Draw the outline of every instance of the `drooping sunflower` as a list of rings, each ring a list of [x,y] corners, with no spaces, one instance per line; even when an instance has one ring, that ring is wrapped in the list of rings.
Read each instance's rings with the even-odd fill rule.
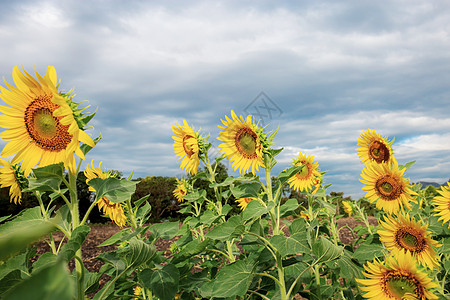
[[[9,187],[10,202],[14,202],[16,204],[21,204],[22,190],[27,187],[28,181],[24,175],[24,173],[18,164],[14,165],[6,161],[2,158],[0,158],[0,187],[3,188]]]
[[[184,119],[183,121],[183,125],[176,124],[171,126],[175,136],[171,137],[174,139],[174,151],[178,157],[178,162],[182,159],[180,167],[185,170],[185,172],[193,175],[197,174],[197,172],[200,162],[199,156],[200,152],[199,134],[195,132],[188,124]]]
[[[407,209],[411,209],[410,201],[417,202],[412,196],[417,194],[410,188],[409,180],[403,178],[405,169],[399,170],[398,166],[396,162],[392,165],[385,163],[380,164],[373,162],[366,165],[362,172],[360,181],[366,185],[361,189],[366,192],[366,196],[370,201],[372,203],[376,201],[376,207],[385,211],[390,214],[395,214],[404,207]]]
[[[444,224],[449,221],[450,221],[450,183],[448,182],[447,181],[447,186],[443,186],[439,189],[436,191],[440,194],[439,195],[434,197],[433,202],[434,206],[435,216],[439,216],[439,221],[443,220],[443,224]],[[450,222],[449,224],[449,229],[450,227]]]
[[[173,190],[173,194],[179,203],[184,201],[184,196],[186,196],[188,190],[187,187],[187,183],[184,179],[180,180],[176,178],[177,182],[176,188]]]
[[[347,212],[348,217],[352,217],[351,216],[353,213],[353,208],[352,204],[348,201],[342,201],[343,207],[346,214]]]
[[[240,204],[236,205],[243,211],[251,201],[256,200],[256,198],[254,197],[243,197],[245,198],[241,198],[237,200],[234,200]]]
[[[314,157],[313,155],[308,156],[300,152],[297,159],[293,162],[292,166],[303,166],[301,170],[290,178],[289,177],[288,182],[291,188],[293,188],[297,191],[301,191],[308,190],[320,183],[321,174],[317,171],[318,163],[313,161]]]
[[[359,288],[366,293],[362,297],[373,300],[416,299],[424,300],[427,299],[439,299],[429,290],[439,286],[433,282],[427,273],[417,270],[416,261],[412,255],[408,252],[400,252],[398,256],[389,256],[385,262],[381,262],[376,259],[372,262],[368,262],[364,266],[366,279],[355,279],[360,284]]]
[[[97,201],[98,208],[104,215],[108,215],[110,219],[114,222],[120,227],[126,226],[127,217],[126,217],[121,203],[117,203],[111,202],[107,197],[103,197]],[[86,182],[89,186],[89,181],[95,178],[99,178],[104,179],[111,177],[112,173],[108,172],[104,173],[101,169],[102,162],[100,162],[99,167],[95,168],[92,159],[91,166],[86,165],[86,169],[84,173],[86,177]],[[96,192],[95,189],[90,186],[87,188],[92,192]]]
[[[240,174],[245,173],[251,168],[252,173],[259,170],[259,167],[263,167],[263,145],[262,143],[265,139],[262,132],[262,129],[252,122],[252,115],[248,115],[245,120],[242,116],[237,116],[233,110],[231,112],[231,119],[227,116],[225,116],[225,120],[221,120],[224,126],[217,126],[221,129],[220,136],[216,139],[225,142],[219,145],[220,149],[219,151],[225,154],[228,160],[232,163],[232,167],[235,171],[239,168]]]
[[[300,212],[300,217],[304,218],[307,222],[308,221],[311,219],[309,214],[307,210],[304,210]]]
[[[388,216],[385,221],[380,221],[380,229],[376,232],[380,235],[380,239],[388,250],[395,256],[400,252],[409,252],[423,265],[431,269],[439,266],[438,261],[439,257],[433,248],[440,246],[437,241],[433,240],[431,237],[431,232],[427,230],[428,225],[422,225],[420,220],[417,222],[407,214],[403,215],[399,214],[397,219],[392,216]]]
[[[381,134],[377,134],[375,130],[368,129],[367,131],[362,131],[357,144],[360,148],[356,149],[359,157],[362,163],[366,164],[370,162],[374,161],[378,163],[384,163],[393,164],[395,160],[393,153],[392,146],[393,141],[389,142],[386,138],[383,138]]]
[[[79,146],[80,141],[94,147],[94,142],[78,125],[71,108],[64,97],[59,94],[57,88],[57,78],[55,69],[51,66],[47,67],[47,72],[43,78],[36,70],[37,80],[24,70],[23,74],[16,65],[13,70],[13,79],[17,88],[5,82],[7,88],[0,86],[0,98],[10,106],[0,106],[0,127],[8,129],[1,133],[2,139],[9,141],[4,148],[1,155],[5,157],[15,155],[10,163],[15,164],[22,161],[22,167],[26,177],[37,164],[41,167],[52,164],[63,162],[72,173],[76,172],[74,153],[84,160],[84,156]]]

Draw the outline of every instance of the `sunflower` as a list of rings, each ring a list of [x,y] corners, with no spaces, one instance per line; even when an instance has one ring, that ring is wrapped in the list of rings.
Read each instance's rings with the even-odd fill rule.
[[[353,213],[353,208],[352,204],[348,201],[342,201],[342,202],[344,209],[345,213],[347,213],[348,217],[352,217],[351,216]]]
[[[200,162],[199,156],[200,152],[199,138],[199,134],[195,132],[188,124],[184,119],[183,122],[184,126],[177,124],[171,126],[175,136],[171,137],[174,139],[174,151],[178,157],[178,162],[182,159],[181,165],[180,167],[185,170],[185,173],[196,175]]]
[[[380,239],[388,250],[391,251],[391,255],[397,256],[399,252],[409,252],[414,255],[419,262],[431,269],[439,266],[438,259],[439,258],[433,248],[440,246],[437,241],[433,240],[431,237],[431,232],[427,231],[427,225],[422,225],[420,221],[416,222],[414,219],[410,218],[409,213],[404,216],[399,214],[397,219],[389,215],[385,221],[380,221],[380,229],[376,232],[380,235]]]
[[[308,221],[310,220],[310,215],[309,217],[308,211],[304,210],[300,212],[300,217],[304,218],[307,222]]]
[[[142,293],[142,288],[138,285],[136,285],[133,289],[133,294],[136,296],[140,296]],[[134,300],[138,300],[140,298],[135,297]]]
[[[259,170],[259,167],[263,167],[263,146],[262,142],[265,141],[265,136],[263,136],[262,129],[252,122],[252,115],[248,115],[246,119],[241,116],[238,117],[232,109],[231,114],[232,119],[225,115],[225,121],[221,119],[224,126],[217,126],[221,129],[220,136],[216,139],[225,142],[219,145],[220,149],[219,152],[223,152],[231,163],[233,168],[235,171],[239,168],[239,173],[247,173],[251,167],[252,173]]]
[[[5,82],[9,90],[0,86],[0,98],[11,106],[0,106],[0,127],[8,129],[1,133],[2,139],[9,141],[4,148],[1,155],[7,157],[15,154],[11,163],[15,164],[22,161],[22,167],[27,177],[33,167],[37,164],[41,167],[61,162],[74,174],[76,170],[74,152],[83,160],[84,156],[79,147],[79,141],[94,147],[94,142],[86,133],[78,127],[71,108],[63,97],[57,92],[57,80],[55,68],[49,65],[46,75],[42,77],[36,72],[37,80],[24,70],[23,74],[16,65],[13,70],[13,78],[17,88]]]
[[[126,226],[126,217],[121,203],[117,203],[111,202],[107,197],[103,197],[97,201],[99,210],[105,215],[108,215],[110,219],[116,223],[120,227]],[[113,175],[109,172],[105,173],[101,170],[102,161],[97,168],[94,168],[93,161],[91,161],[91,168],[88,164],[84,173],[86,177],[86,183],[95,178],[99,178],[104,179],[111,177]],[[87,188],[92,192],[96,192],[95,189],[90,186]]]
[[[441,221],[442,220],[444,224],[450,220],[450,183],[448,182],[447,181],[447,186],[444,187],[444,186],[437,190],[438,194],[440,195],[434,197],[433,202],[434,206],[435,216],[439,216],[439,221]],[[449,223],[449,227],[450,229],[450,225]]]
[[[183,202],[184,200],[184,196],[186,196],[187,192],[187,182],[184,180],[178,180],[176,177],[177,183],[177,185],[173,192],[173,194],[178,201],[179,202]]]
[[[361,279],[357,278],[356,281],[361,285],[359,288],[366,293],[362,297],[373,300],[410,299],[438,299],[438,297],[428,290],[439,286],[436,283],[432,282],[426,273],[417,270],[416,261],[410,252],[399,252],[399,256],[390,256],[382,263],[376,259],[372,262],[367,262],[367,265],[363,265],[366,272],[363,272],[367,279]]]
[[[372,203],[376,201],[376,207],[385,211],[390,214],[395,214],[404,207],[408,209],[412,209],[409,201],[417,202],[412,196],[417,195],[410,187],[409,180],[404,179],[403,177],[405,169],[399,170],[396,161],[393,166],[386,163],[377,164],[375,161],[366,165],[362,172],[360,181],[366,185],[361,189],[366,192],[366,196],[370,201]]]
[[[256,198],[254,197],[243,197],[245,198],[241,198],[237,200],[234,200],[239,203],[238,206],[243,211],[251,201],[256,200]]]
[[[393,164],[395,160],[393,153],[392,146],[393,141],[389,142],[374,130],[368,129],[367,131],[363,131],[358,139],[357,145],[361,147],[356,150],[362,163],[366,164],[372,161],[379,163],[386,163]]]
[[[10,202],[14,201],[15,204],[21,204],[22,190],[28,186],[28,182],[23,172],[18,164],[14,165],[8,162],[1,158],[0,159],[0,183],[1,181],[0,187],[3,188],[10,187],[9,193],[10,197]]]
[[[293,162],[293,166],[303,166],[301,170],[290,178],[288,179],[288,183],[290,183],[290,187],[295,189],[297,191],[302,191],[307,190],[313,187],[317,187],[317,185],[321,184],[321,174],[317,171],[318,163],[313,161],[314,155],[307,156],[300,152],[298,158]]]

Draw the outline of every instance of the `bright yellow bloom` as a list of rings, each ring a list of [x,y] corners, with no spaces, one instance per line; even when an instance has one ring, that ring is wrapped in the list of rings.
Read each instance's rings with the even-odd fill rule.
[[[185,172],[193,175],[197,174],[197,171],[200,163],[199,156],[200,149],[199,144],[199,136],[188,124],[184,119],[183,122],[184,126],[177,123],[171,126],[175,136],[171,137],[174,139],[174,151],[178,157],[178,161],[182,160],[180,167],[185,170]]]
[[[313,162],[314,156],[308,156],[300,152],[298,158],[293,162],[292,166],[299,166],[303,165],[302,169],[297,173],[287,180],[291,188],[293,188],[297,191],[303,192],[302,191],[310,189],[321,183],[318,181],[321,177],[321,174],[317,170],[318,166],[318,162]]]
[[[416,299],[439,299],[429,290],[439,286],[431,280],[426,273],[417,270],[415,258],[408,252],[400,252],[397,257],[391,256],[383,263],[379,262],[376,258],[373,262],[367,262],[367,265],[363,265],[366,272],[363,273],[367,279],[355,279],[361,285],[359,288],[366,293],[362,297],[373,300]]]
[[[353,208],[352,204],[348,201],[342,201],[343,207],[344,207],[344,211],[347,213],[348,217],[352,217],[351,216],[353,213]]]
[[[378,163],[384,163],[393,164],[395,160],[393,153],[392,146],[391,147],[392,142],[389,142],[374,130],[368,129],[367,131],[363,131],[358,139],[357,145],[361,147],[356,150],[362,163],[366,164],[374,161]]]
[[[36,72],[37,80],[24,70],[23,74],[16,65],[13,70],[13,78],[17,88],[5,82],[8,89],[0,86],[0,98],[10,106],[0,106],[0,127],[7,128],[1,135],[2,139],[9,141],[4,148],[1,155],[7,157],[15,154],[11,163],[16,164],[22,160],[22,167],[27,177],[37,164],[41,167],[62,162],[72,173],[76,172],[74,153],[84,160],[84,155],[80,149],[79,142],[85,143],[93,147],[94,143],[86,133],[78,127],[71,108],[66,101],[57,91],[57,77],[54,67],[49,66],[46,74],[43,78]]]
[[[443,220],[443,224],[444,224],[450,220],[450,184],[448,181],[447,186],[439,188],[437,191],[440,194],[434,198],[433,201],[435,216],[439,216],[439,221]],[[450,222],[449,224],[449,229],[450,227]]]
[[[404,207],[407,209],[411,209],[410,201],[417,202],[412,196],[417,194],[413,191],[410,188],[409,180],[404,179],[403,177],[405,169],[399,171],[397,163],[390,165],[386,163],[379,164],[375,162],[371,163],[367,164],[362,172],[360,181],[365,185],[362,189],[366,192],[366,196],[370,201],[372,203],[376,201],[376,207],[385,211],[390,214],[395,214]]]
[[[10,202],[14,201],[15,204],[21,204],[21,200],[22,194],[21,192],[23,188],[25,188],[27,184],[27,180],[24,175],[20,168],[20,165],[13,165],[4,160],[5,159],[0,158],[0,183],[1,183],[0,187],[3,188],[10,187],[9,193],[10,197]]]
[[[135,296],[138,296],[142,294],[142,288],[138,285],[134,287],[133,292]],[[134,300],[138,300],[140,298],[135,297]]]
[[[311,219],[307,211],[306,210],[302,210],[304,211],[301,211],[300,216],[301,217],[305,219],[307,221],[309,221]]]
[[[386,248],[391,251],[391,255],[397,256],[399,252],[409,252],[423,265],[431,269],[439,266],[438,261],[439,257],[433,248],[434,247],[442,246],[436,241],[431,238],[431,232],[427,230],[428,225],[422,225],[421,221],[416,222],[414,219],[409,217],[409,213],[404,216],[399,214],[397,219],[389,215],[385,221],[380,221],[380,227],[382,228],[377,231],[381,240]]]
[[[179,203],[184,201],[184,196],[186,196],[187,192],[187,182],[184,180],[178,180],[176,177],[177,182],[177,186],[176,187],[173,191],[173,194]]]
[[[107,197],[103,197],[98,200],[97,204],[99,209],[103,214],[108,215],[110,219],[116,223],[120,227],[126,226],[126,221],[127,217],[126,217],[121,203],[117,203],[111,202]],[[99,178],[104,179],[111,177],[111,172],[104,173],[101,169],[102,161],[97,168],[94,168],[93,161],[91,161],[91,168],[88,164],[86,167],[86,171],[84,173],[86,177],[86,183],[95,178]],[[87,188],[92,192],[96,192],[95,189],[90,186]]]
[[[238,206],[242,211],[245,210],[245,209],[250,201],[256,200],[256,198],[254,197],[243,197],[245,198],[241,198],[237,200],[234,200],[239,203]]]
[[[232,109],[231,113],[232,119],[225,115],[225,120],[221,120],[224,126],[218,126],[221,130],[220,135],[217,139],[224,142],[218,146],[222,149],[218,151],[225,154],[227,158],[232,164],[232,166],[235,171],[239,168],[240,174],[247,173],[251,167],[252,173],[259,170],[259,167],[263,167],[263,147],[261,139],[262,131],[259,127],[252,122],[252,115],[248,115],[246,119],[241,116],[238,117]]]

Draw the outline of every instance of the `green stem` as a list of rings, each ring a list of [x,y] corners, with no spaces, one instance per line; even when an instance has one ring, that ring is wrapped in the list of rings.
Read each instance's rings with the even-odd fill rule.
[[[80,226],[84,225],[87,221],[89,215],[92,210],[95,206],[98,201],[96,199],[90,206],[87,211],[85,215],[80,223]]]
[[[279,233],[279,209],[280,203],[279,203],[275,206],[278,208],[273,207],[269,212],[270,216],[271,216],[273,235],[278,235]],[[271,178],[270,169],[269,167],[271,163],[271,158],[268,163],[269,166],[265,165],[266,185],[266,190],[268,197],[268,203],[273,202],[273,195]]]
[[[131,199],[127,199],[126,202],[127,208],[129,213],[130,221],[132,227],[134,231],[138,228],[137,227],[135,216],[132,207],[131,203]]]

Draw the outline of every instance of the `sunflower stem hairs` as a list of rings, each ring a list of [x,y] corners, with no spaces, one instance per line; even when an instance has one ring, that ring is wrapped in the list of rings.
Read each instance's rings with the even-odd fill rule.
[[[227,159],[232,163],[232,167],[235,171],[239,168],[240,174],[246,174],[250,168],[253,174],[260,169],[258,167],[264,167],[263,158],[263,153],[268,146],[267,143],[267,136],[263,133],[263,129],[253,122],[253,118],[252,115],[248,115],[245,120],[242,116],[238,117],[232,109],[231,114],[231,118],[225,115],[225,120],[220,119],[224,126],[219,125],[218,127],[222,130],[219,134],[218,140],[223,141],[223,143],[219,145],[220,149],[219,152],[224,153]]]
[[[367,131],[363,131],[358,139],[357,145],[361,147],[356,150],[362,163],[367,164],[373,161],[377,163],[385,163],[392,164],[395,162],[395,158],[393,154],[392,145],[394,141],[393,139],[390,143],[386,138],[382,138],[381,134],[377,134],[375,130],[368,129]]]
[[[418,299],[422,300],[429,299],[438,299],[438,297],[430,290],[439,286],[431,280],[426,272],[418,271],[416,261],[412,255],[408,252],[399,252],[398,256],[391,256],[386,259],[385,262],[381,262],[376,259],[372,262],[368,262],[364,266],[366,279],[355,279],[360,284],[359,288],[366,293],[362,295],[364,298],[373,300],[414,299]]]
[[[366,165],[362,172],[360,181],[366,185],[361,189],[366,192],[366,198],[368,198],[371,203],[376,202],[376,207],[390,214],[395,214],[404,209],[411,210],[411,205],[410,201],[416,202],[416,198],[412,197],[418,194],[412,190],[408,180],[403,178],[405,168],[400,170],[396,162],[392,165],[385,163],[381,163],[371,162]]]
[[[10,163],[15,164],[21,161],[25,176],[29,175],[32,169],[37,165],[41,167],[62,162],[71,173],[76,172],[74,153],[84,160],[84,155],[79,146],[80,141],[94,148],[94,142],[78,125],[73,112],[66,100],[57,90],[57,78],[55,69],[51,66],[47,67],[47,72],[43,77],[35,70],[37,80],[23,69],[23,74],[16,65],[13,69],[13,79],[17,87],[11,85],[5,81],[6,88],[0,86],[0,97],[8,106],[0,106],[0,127],[8,129],[1,133],[1,138],[8,142],[1,153],[4,157],[15,155]]]

